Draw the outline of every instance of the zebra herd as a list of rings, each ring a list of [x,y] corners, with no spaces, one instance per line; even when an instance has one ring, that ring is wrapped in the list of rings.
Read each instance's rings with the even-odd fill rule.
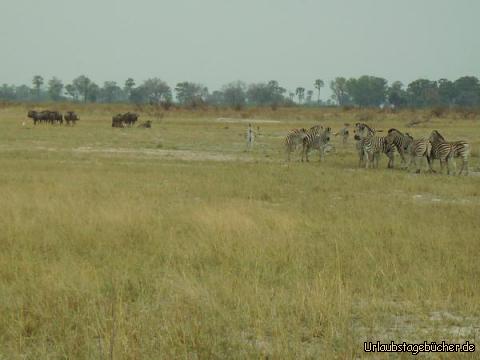
[[[458,141],[447,141],[437,130],[433,130],[428,138],[420,138],[414,139],[410,134],[402,132],[396,129],[389,129],[385,136],[379,136],[377,131],[364,123],[356,123],[354,130],[357,151],[359,159],[359,166],[370,168],[378,167],[378,162],[381,155],[385,154],[388,159],[387,168],[394,168],[394,153],[399,152],[403,168],[410,169],[411,165],[415,165],[416,173],[420,172],[419,161],[425,161],[427,172],[435,172],[432,167],[434,160],[440,160],[440,170],[442,174],[446,165],[448,174],[450,174],[450,162],[454,167],[454,174],[456,170],[456,164],[455,159],[460,158],[462,162],[459,176],[464,171],[468,176],[468,162],[470,155],[470,146],[468,142],[462,140]],[[308,161],[308,152],[313,149],[319,150],[321,160],[327,151],[332,148],[330,143],[331,128],[317,125],[307,129],[303,128],[290,130],[284,139],[284,143],[287,155],[287,160],[290,161],[290,155],[297,147],[302,146],[302,161]],[[334,135],[342,135],[344,145],[348,138],[348,129],[344,128]]]
[[[49,110],[39,111],[31,110],[27,113],[27,117],[31,118],[36,126],[37,123],[56,124],[63,124],[64,119],[67,125],[75,125],[79,119],[75,112],[71,111],[67,111],[64,115],[57,111],[53,111]]]

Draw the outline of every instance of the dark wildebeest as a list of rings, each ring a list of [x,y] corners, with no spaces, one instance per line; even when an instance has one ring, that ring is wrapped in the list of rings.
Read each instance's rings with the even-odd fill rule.
[[[132,113],[128,112],[124,114],[123,115],[123,120],[127,125],[128,126],[133,126],[138,119],[138,115],[136,113]]]
[[[118,114],[112,117],[112,127],[122,127],[131,126],[135,124],[135,123],[138,119],[138,115],[135,113],[132,113],[128,112],[123,114]]]
[[[67,111],[65,115],[64,116],[64,120],[66,121],[67,125],[75,125],[76,123],[79,119],[75,112],[71,111]]]

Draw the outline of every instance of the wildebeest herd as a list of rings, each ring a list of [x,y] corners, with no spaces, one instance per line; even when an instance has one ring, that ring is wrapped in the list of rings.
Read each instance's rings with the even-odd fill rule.
[[[434,171],[432,165],[434,160],[439,160],[441,173],[447,166],[447,174],[450,174],[450,163],[456,168],[455,159],[460,158],[462,162],[459,176],[464,171],[468,176],[468,162],[470,155],[470,144],[464,140],[454,141],[447,141],[437,130],[433,130],[428,138],[424,137],[415,139],[408,133],[403,133],[396,129],[389,129],[385,136],[377,136],[382,130],[377,131],[364,123],[356,123],[354,130],[357,151],[359,158],[359,166],[372,167],[378,167],[378,161],[382,153],[388,157],[388,168],[394,168],[394,153],[398,152],[402,162],[402,167],[408,169],[414,164],[418,174],[420,170],[417,161],[424,159],[429,173]],[[308,152],[313,149],[319,150],[321,160],[329,148],[331,128],[317,125],[307,130],[306,128],[292,129],[283,140],[287,154],[287,160],[290,160],[290,155],[298,146],[302,145],[302,159],[308,161]],[[334,135],[341,135],[345,145],[349,134],[348,129],[344,128]],[[408,164],[405,156],[409,157]]]
[[[71,111],[67,111],[64,115],[57,111],[46,110],[40,111],[32,110],[28,112],[27,116],[32,119],[35,125],[38,123],[59,124],[63,124],[65,119],[66,125],[74,125],[79,119],[75,112]]]
[[[139,116],[137,115],[139,114],[134,113],[126,112],[128,113],[118,114],[112,117],[112,127],[130,127],[134,125],[137,121]]]

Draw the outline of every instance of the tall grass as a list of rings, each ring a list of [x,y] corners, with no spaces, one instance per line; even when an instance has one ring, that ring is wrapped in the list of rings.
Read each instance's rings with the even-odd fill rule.
[[[285,164],[279,143],[283,132],[293,126],[317,122],[314,112],[299,120],[290,113],[279,123],[263,123],[253,153],[244,152],[244,123],[219,123],[210,111],[198,118],[167,116],[150,129],[110,129],[110,109],[80,113],[81,120],[75,128],[22,125],[23,109],[13,107],[0,110],[0,358],[97,358],[101,359],[204,358],[363,358],[363,341],[457,341],[478,339],[480,276],[478,233],[480,209],[478,177],[419,176],[397,169],[387,172],[385,159],[378,170],[357,169],[353,145],[341,146],[323,162]],[[428,133],[432,127],[443,129],[448,137],[465,136],[478,146],[478,128],[474,121],[440,118],[413,129],[414,134]],[[183,160],[162,155],[165,150],[228,154],[238,161]],[[336,127],[355,120],[356,111],[334,115],[322,112],[322,122]],[[405,129],[409,116],[400,112],[378,121],[381,126]],[[472,169],[478,167],[478,157],[472,158]],[[258,113],[257,118],[268,118],[270,114]],[[114,152],[126,148],[132,152]]]

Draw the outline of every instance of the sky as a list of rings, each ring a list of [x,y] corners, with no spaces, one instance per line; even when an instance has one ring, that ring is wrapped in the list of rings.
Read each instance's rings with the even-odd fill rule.
[[[291,91],[299,86],[312,90],[314,79],[322,79],[327,83],[336,76],[357,77],[365,74],[383,77],[390,81],[399,80],[406,84],[418,78],[438,79],[447,78],[452,80],[465,75],[480,76],[480,0],[195,0],[0,0],[0,84],[30,84],[34,75],[40,74],[47,80],[55,75],[67,83],[80,74],[85,74],[100,85],[105,81],[112,80],[122,84],[130,76],[140,83],[149,77],[159,77],[173,86],[180,81],[191,81],[203,84],[214,90],[231,81],[242,80],[248,83],[275,80]]]

